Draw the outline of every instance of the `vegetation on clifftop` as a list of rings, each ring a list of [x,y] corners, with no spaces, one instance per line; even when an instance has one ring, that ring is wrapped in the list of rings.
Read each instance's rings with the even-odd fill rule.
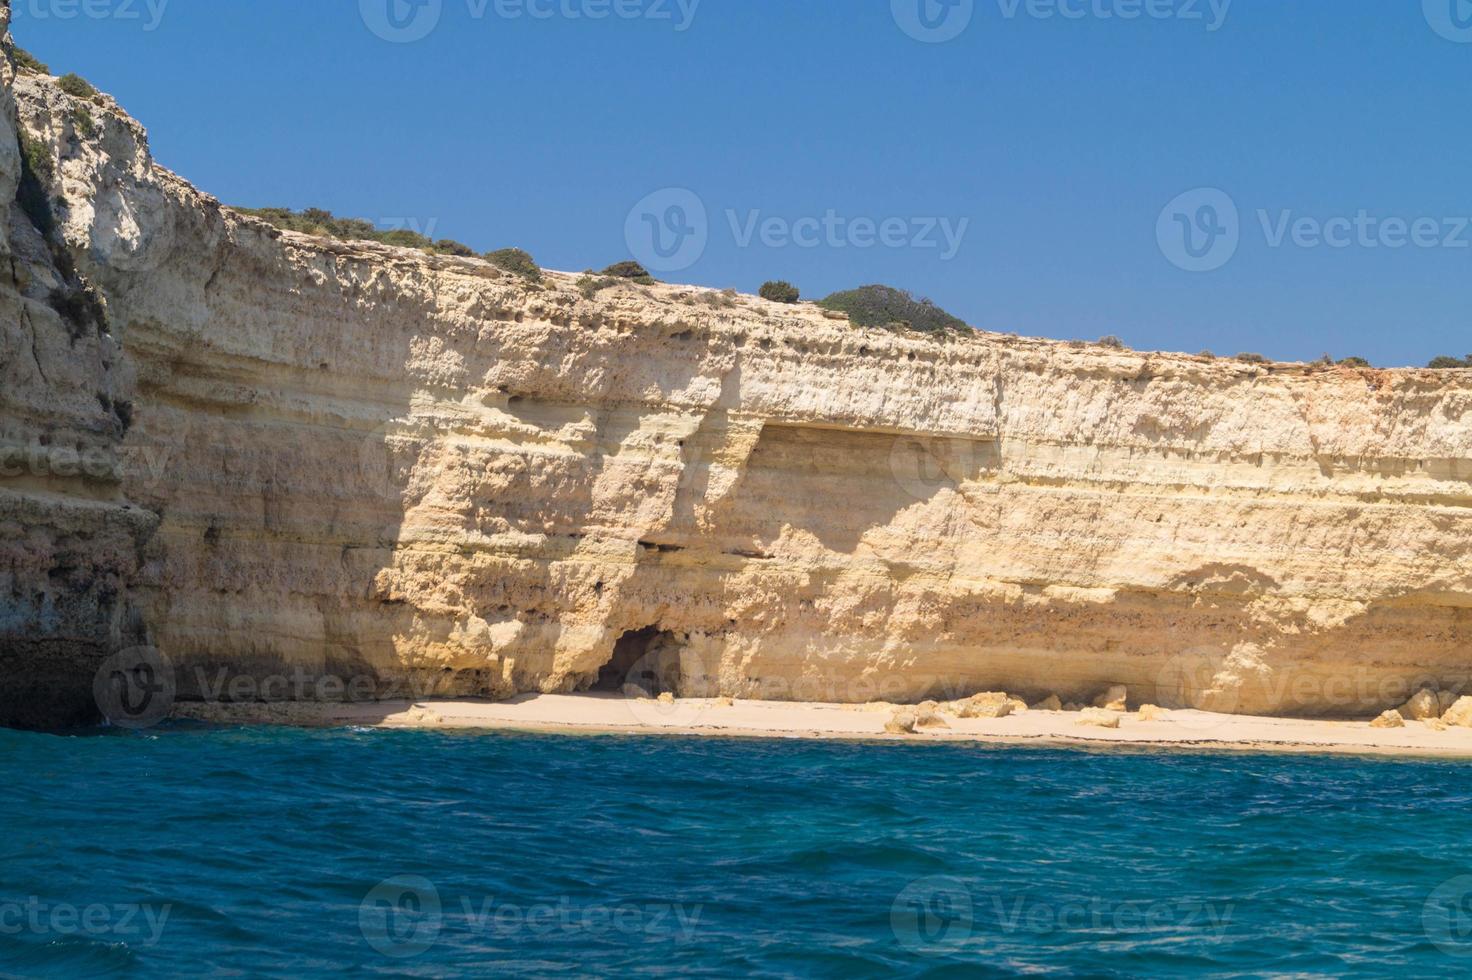
[[[855,325],[866,327],[907,328],[933,333],[941,333],[949,330],[970,331],[969,325],[924,298],[917,299],[908,292],[894,287],[877,284],[832,294],[818,303],[818,307],[846,314]]]
[[[761,286],[759,294],[762,298],[770,301],[787,304],[796,304],[800,299],[800,290],[789,282],[783,281],[768,281]]]
[[[644,285],[653,285],[656,281],[650,273],[639,263],[635,261],[625,261],[611,265],[603,270],[599,275],[612,278],[629,280]]]
[[[474,251],[462,243],[449,239],[433,240],[417,232],[405,229],[384,230],[363,219],[340,218],[323,209],[311,208],[298,212],[282,208],[256,208],[232,207],[234,211],[262,219],[279,228],[311,235],[350,241],[371,241],[393,246],[421,249],[428,253],[473,257]]]
[[[50,67],[24,49],[17,46],[9,46],[4,50],[18,70],[34,73],[50,75]]]
[[[68,73],[58,80],[59,87],[68,94],[74,97],[96,102],[100,100],[101,93],[84,78],[74,73]]]
[[[530,254],[520,248],[506,248],[486,253],[483,257],[488,262],[504,270],[521,276],[535,282],[540,282],[542,278],[542,270]]]
[[[1459,358],[1448,356],[1440,356],[1433,359],[1427,366],[1432,369],[1447,369],[1472,368],[1472,354],[1464,358]]]

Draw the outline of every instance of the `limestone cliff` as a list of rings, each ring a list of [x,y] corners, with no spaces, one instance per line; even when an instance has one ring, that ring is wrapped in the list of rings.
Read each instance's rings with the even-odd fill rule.
[[[307,677],[332,683],[264,693],[283,697],[430,693],[497,696],[613,684],[639,657],[652,657],[680,692],[852,701],[996,689],[1077,700],[1122,683],[1144,699],[1251,712],[1362,715],[1402,702],[1417,682],[1453,689],[1472,679],[1472,425],[1472,372],[1311,368],[1130,352],[987,334],[947,338],[861,329],[817,310],[685,287],[621,285],[586,298],[560,273],[538,285],[479,261],[290,234],[231,211],[152,162],[142,128],[109,100],[88,107],[96,131],[79,132],[76,101],[48,78],[2,71],[0,194],[15,200],[23,182],[17,125],[52,164],[43,178],[56,223],[51,244],[18,202],[3,229],[9,272],[0,276],[0,441],[30,454],[0,486],[0,722],[41,723],[86,715],[92,672],[108,650],[146,637],[176,665],[182,699],[204,697],[215,678]],[[59,312],[53,294],[67,280],[100,307],[83,329]],[[96,454],[85,472],[56,464],[59,448]]]

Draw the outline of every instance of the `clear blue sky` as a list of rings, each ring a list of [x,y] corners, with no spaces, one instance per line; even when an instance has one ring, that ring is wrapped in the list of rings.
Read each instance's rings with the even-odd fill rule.
[[[1116,334],[1138,349],[1253,351],[1293,359],[1359,354],[1383,365],[1422,364],[1434,355],[1472,352],[1472,228],[1458,228],[1472,208],[1472,32],[1469,0],[1235,0],[1221,20],[1209,0],[1056,0],[963,0],[955,10],[924,0],[940,32],[966,24],[951,41],[920,42],[916,0],[700,0],[685,30],[680,0],[445,0],[425,38],[391,43],[385,0],[191,0],[139,0],[16,0],[15,37],[59,72],[75,70],[115,96],[149,127],[157,159],[228,203],[322,208],[382,222],[407,218],[479,249],[524,246],[548,267],[580,271],[629,256],[626,220],[638,200],[667,186],[692,190],[708,211],[708,243],[693,265],[662,278],[752,291],[767,278],[789,278],[811,296],[876,280],[912,289],[983,328],[1065,338]],[[1162,214],[1175,197],[1197,188],[1218,188],[1239,212],[1237,249],[1218,269],[1191,273],[1172,262],[1160,241],[1220,226],[1221,212],[1202,213],[1197,196]],[[750,220],[822,218],[831,211],[841,219],[902,220],[905,233],[870,249],[849,225],[810,248],[741,233]],[[928,218],[969,221],[956,254],[913,244]],[[1419,244],[1385,247],[1404,236],[1384,219],[1428,219]],[[398,22],[415,31],[437,12],[403,5]],[[1285,219],[1311,218],[1302,235],[1273,240]],[[1346,248],[1315,242],[1322,225]],[[1375,224],[1347,231],[1360,211]]]

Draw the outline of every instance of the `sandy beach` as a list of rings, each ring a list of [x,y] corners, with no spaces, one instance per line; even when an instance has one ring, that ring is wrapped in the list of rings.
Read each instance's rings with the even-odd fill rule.
[[[732,737],[807,738],[903,742],[967,742],[1119,748],[1163,748],[1472,758],[1472,727],[1436,730],[1419,721],[1408,721],[1403,728],[1379,729],[1366,722],[1253,717],[1188,710],[1168,711],[1158,720],[1142,721],[1136,712],[1118,713],[1119,728],[1103,728],[1082,724],[1080,712],[1031,710],[996,719],[943,717],[947,727],[923,728],[912,734],[885,733],[894,706],[736,700],[684,699],[670,703],[597,694],[527,695],[503,702],[435,700],[342,704],[179,704],[173,717],[220,723],[512,731],[578,734],[654,734]]]

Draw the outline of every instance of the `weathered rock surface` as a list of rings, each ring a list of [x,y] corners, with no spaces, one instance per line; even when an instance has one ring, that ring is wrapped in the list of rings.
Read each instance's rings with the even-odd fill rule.
[[[1423,720],[1440,717],[1443,712],[1436,692],[1429,689],[1422,689],[1397,710],[1404,719],[1415,720]]]
[[[816,310],[674,286],[616,286],[587,299],[560,273],[538,286],[478,261],[285,233],[226,209],[152,161],[142,128],[108,100],[89,108],[98,134],[78,133],[75,102],[50,80],[0,69],[0,192],[14,201],[21,184],[18,126],[48,155],[56,250],[19,205],[1,225],[0,444],[40,454],[0,485],[0,723],[62,723],[87,715],[92,673],[108,652],[146,638],[174,664],[180,700],[220,696],[219,680],[245,680],[240,697],[293,698],[611,690],[635,672],[680,695],[907,702],[993,690],[1087,702],[1111,683],[1165,707],[1368,717],[1423,686],[1455,689],[1472,680],[1472,424],[1472,372],[1310,368],[1111,350],[985,334],[962,338],[857,329]],[[67,283],[66,258],[105,307],[105,322],[70,324],[48,299]],[[56,454],[95,450],[99,465],[79,475]]]
[[[884,732],[891,734],[911,734],[915,732],[919,721],[919,717],[916,712],[899,710],[894,713],[884,726]]]
[[[1443,715],[1441,719],[1444,723],[1450,726],[1467,727],[1472,727],[1472,696],[1459,698]]]
[[[1371,721],[1371,727],[1382,729],[1401,728],[1405,727],[1405,720],[1401,713],[1395,710],[1387,710]]]
[[[1121,713],[1104,708],[1088,707],[1083,709],[1076,723],[1081,726],[1087,726],[1111,729],[1116,729],[1120,727]]]
[[[1006,717],[1012,714],[1015,710],[1012,700],[1004,693],[981,693],[957,704],[957,716],[964,719],[980,718],[985,719],[994,719]]]

